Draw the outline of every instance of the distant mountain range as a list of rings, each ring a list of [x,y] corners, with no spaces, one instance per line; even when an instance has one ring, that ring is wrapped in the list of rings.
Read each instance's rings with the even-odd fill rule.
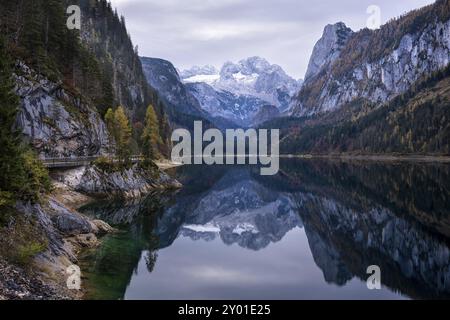
[[[195,120],[199,120],[204,121],[207,127],[215,126],[221,128],[236,127],[234,123],[224,118],[222,118],[220,114],[212,112],[210,113],[202,107],[198,100],[188,89],[182,81],[176,69],[171,62],[162,59],[142,57],[141,61],[144,73],[150,86],[156,90],[165,104],[167,113],[174,127],[182,127],[192,129]]]
[[[178,127],[192,128],[194,120],[203,120],[207,127],[229,128],[268,127],[281,129],[280,153],[340,153],[344,152],[373,153],[450,153],[449,93],[450,77],[450,0],[441,0],[392,20],[377,30],[364,29],[354,32],[342,22],[325,26],[322,38],[317,41],[310,59],[304,82],[293,79],[280,67],[260,57],[250,57],[236,63],[227,62],[219,70],[213,66],[196,66],[179,72],[171,62],[158,58],[138,58],[124,24],[107,3],[83,0],[80,7],[87,19],[73,58],[66,55],[67,49],[56,40],[54,49],[44,60],[33,54],[32,34],[21,40],[22,51],[18,50],[15,74],[16,92],[20,98],[20,108],[17,119],[17,125],[41,156],[58,157],[93,155],[106,153],[113,147],[103,119],[107,108],[120,105],[124,107],[133,126],[139,127],[149,104],[154,105],[159,119],[168,119],[169,125],[160,120],[160,131],[163,141],[168,141],[172,129]],[[45,38],[39,41],[39,47],[45,46]],[[10,29],[12,21],[3,19]],[[169,144],[161,152],[168,154]],[[104,22],[110,20],[114,22],[110,25]]]
[[[251,127],[280,115],[288,110],[291,98],[300,88],[302,81],[297,81],[287,75],[280,66],[272,65],[264,59],[259,57],[252,57],[240,61],[236,64],[229,62],[225,63],[220,71],[212,66],[195,66],[188,70],[177,72],[170,62],[158,59],[148,58],[142,58],[143,67],[150,85],[158,90],[161,95],[180,112],[197,116],[201,115],[217,124],[228,126]]]
[[[204,110],[212,114],[217,114],[242,126],[252,126],[287,111],[291,98],[300,88],[302,81],[297,81],[287,75],[280,66],[271,64],[263,58],[257,57],[252,57],[242,60],[237,63],[228,62],[224,64],[220,71],[210,66],[192,68],[181,72],[181,77],[187,88],[199,101]]]

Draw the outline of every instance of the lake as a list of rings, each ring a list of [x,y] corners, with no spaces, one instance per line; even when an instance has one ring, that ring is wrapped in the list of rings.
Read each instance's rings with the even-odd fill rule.
[[[79,209],[90,216],[102,219],[119,229],[118,233],[106,236],[101,247],[84,253],[80,261],[86,298],[95,299],[409,299],[450,298],[450,165],[435,163],[320,160],[281,159],[279,173],[275,176],[260,176],[257,166],[185,166],[169,171],[185,186],[179,192],[150,194],[146,199],[132,202],[99,202]],[[380,290],[369,290],[367,286],[367,268],[373,265],[380,266],[382,286]]]

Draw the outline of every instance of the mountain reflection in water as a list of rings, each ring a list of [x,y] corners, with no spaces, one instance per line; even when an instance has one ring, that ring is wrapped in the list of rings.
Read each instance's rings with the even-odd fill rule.
[[[249,166],[231,167],[188,166],[176,169],[174,173],[185,187],[176,194],[153,194],[143,201],[131,203],[97,203],[83,208],[84,212],[117,226],[122,232],[107,237],[99,250],[86,253],[81,263],[88,290],[87,297],[103,299],[293,299],[323,298],[328,299],[355,299],[450,298],[450,166],[442,164],[352,162],[282,159],[280,174],[272,177],[260,176],[258,168]],[[381,266],[383,290],[368,290],[366,268],[371,265]]]

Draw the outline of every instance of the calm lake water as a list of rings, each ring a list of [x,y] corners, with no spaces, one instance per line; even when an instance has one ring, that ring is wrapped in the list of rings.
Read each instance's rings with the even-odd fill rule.
[[[247,166],[187,166],[171,171],[185,187],[177,193],[154,194],[139,202],[127,203],[96,203],[83,208],[83,212],[104,220],[120,229],[120,233],[105,237],[101,249],[85,253],[82,260],[83,285],[89,289],[86,298],[97,299],[405,299],[450,298],[450,164],[347,162],[316,160],[282,159],[279,174],[271,177],[259,176],[259,168]],[[381,269],[382,290],[367,290],[367,266],[378,265]]]

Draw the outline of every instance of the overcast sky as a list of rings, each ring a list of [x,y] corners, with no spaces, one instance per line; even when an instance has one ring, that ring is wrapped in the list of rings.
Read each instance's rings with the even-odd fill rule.
[[[366,11],[370,5],[378,5],[381,10],[381,19],[383,23],[407,11],[435,2],[431,0],[251,0],[111,0],[113,6],[118,8],[119,13],[125,16],[128,29],[135,44],[139,46],[140,55],[167,59],[180,69],[185,69],[195,65],[212,64],[219,68],[227,61],[236,62],[241,59],[252,56],[262,56],[270,62],[282,66],[286,72],[295,78],[303,78],[314,45],[321,35],[325,25],[342,21],[354,30],[358,30],[366,26],[369,15]]]

